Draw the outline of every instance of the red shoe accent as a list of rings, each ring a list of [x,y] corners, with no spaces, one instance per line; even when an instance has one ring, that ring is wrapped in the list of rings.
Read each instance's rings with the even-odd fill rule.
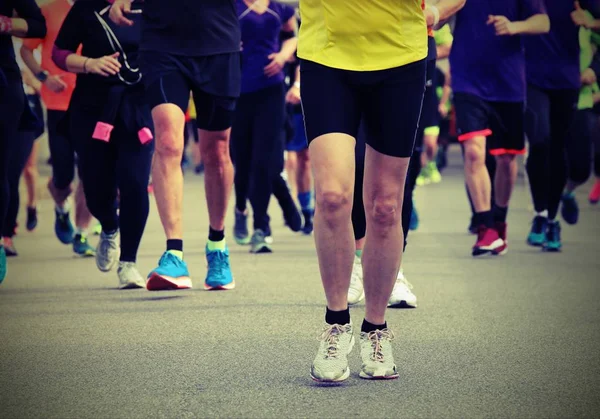
[[[147,190],[148,188],[148,194],[152,194],[154,193],[154,189],[152,184],[149,184]]]
[[[596,180],[591,190],[589,195],[589,199],[590,203],[595,204],[597,204],[600,200],[600,180]]]
[[[472,255],[475,256],[483,255],[494,251],[502,246],[504,242],[499,236],[497,231],[492,228],[488,228],[482,224],[478,229],[478,235],[477,240],[473,248]]]
[[[191,279],[188,277],[174,278],[163,276],[153,273],[148,279],[146,285],[147,290],[151,291],[172,290],[177,290],[188,289],[192,288]]]
[[[492,252],[495,255],[502,255],[506,254],[508,250],[507,233],[507,224],[498,222],[494,225],[494,229],[497,233],[499,237],[503,242],[503,244]]]

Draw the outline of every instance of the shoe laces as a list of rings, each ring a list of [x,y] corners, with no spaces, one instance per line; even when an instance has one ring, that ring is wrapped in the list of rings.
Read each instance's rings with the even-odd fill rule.
[[[373,331],[366,334],[366,338],[370,341],[372,350],[371,357],[373,361],[382,363],[385,362],[385,357],[383,352],[382,343],[384,341],[390,341],[394,339],[394,335],[392,331],[386,328],[387,329]]]
[[[348,325],[333,324],[325,327],[321,334],[316,338],[320,341],[324,341],[326,346],[326,350],[325,359],[334,359],[338,358],[339,354],[339,339],[342,333],[348,332]]]
[[[225,277],[224,271],[228,266],[228,261],[226,253],[223,251],[213,251],[207,253],[208,269],[211,273],[211,276],[215,276],[224,281]]]

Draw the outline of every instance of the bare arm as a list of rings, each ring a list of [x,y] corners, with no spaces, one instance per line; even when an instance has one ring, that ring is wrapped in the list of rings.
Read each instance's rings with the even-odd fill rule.
[[[295,34],[283,42],[281,50],[277,53],[270,54],[268,58],[272,61],[264,68],[264,73],[267,77],[271,77],[281,72],[286,62],[289,61],[296,51],[298,43],[298,40],[296,35],[297,23],[295,17],[291,17],[282,27],[282,32]]]
[[[34,0],[20,0],[16,2],[15,7],[18,17],[4,16],[0,15],[0,34],[5,34],[23,38],[43,38],[46,34],[46,24],[45,19],[40,9]]]
[[[448,44],[444,44],[438,45],[436,46],[437,52],[437,59],[441,59],[448,58],[450,54],[451,50],[452,43],[446,43]]]
[[[42,70],[40,65],[35,58],[32,50],[26,46],[22,45],[20,50],[20,54],[23,61],[29,70],[34,74],[39,74]]]
[[[442,22],[447,20],[453,16],[465,6],[466,0],[439,0],[436,5],[427,6],[425,12],[428,27],[433,27]],[[433,9],[437,9],[438,15],[436,19],[436,13]]]
[[[490,15],[487,22],[488,25],[494,25],[496,31],[496,35],[502,36],[525,35],[536,35],[548,33],[550,29],[550,21],[548,15],[544,14],[536,14],[525,20],[519,21],[511,21],[504,16]]]

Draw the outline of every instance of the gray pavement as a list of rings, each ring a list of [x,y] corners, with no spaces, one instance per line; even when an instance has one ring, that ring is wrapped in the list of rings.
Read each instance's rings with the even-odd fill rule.
[[[521,180],[510,215],[510,250],[505,257],[475,260],[469,255],[474,238],[466,233],[468,209],[457,159],[440,184],[417,189],[416,200],[422,227],[411,235],[404,267],[419,299],[418,309],[389,311],[388,322],[396,332],[395,355],[402,377],[391,382],[368,382],[358,379],[359,357],[356,349],[351,355],[352,376],[342,387],[319,386],[309,379],[309,367],[317,347],[316,338],[324,317],[324,301],[312,238],[295,235],[283,228],[279,209],[272,205],[275,254],[255,256],[231,242],[232,264],[238,287],[232,292],[202,292],[205,270],[203,250],[208,227],[201,177],[186,175],[185,248],[196,289],[184,292],[118,291],[116,275],[98,273],[93,260],[74,259],[68,247],[59,244],[52,232],[53,217],[51,201],[43,201],[39,229],[33,233],[21,232],[15,241],[21,256],[9,260],[9,276],[0,288],[0,417],[7,418],[343,417],[500,418],[600,417],[600,359],[599,210],[590,206],[581,190],[582,217],[579,226],[563,228],[564,250],[561,254],[544,254],[524,244],[530,221],[529,197]],[[154,267],[165,243],[153,201],[150,217],[138,260],[143,273]],[[365,307],[351,308],[355,323],[359,326]]]

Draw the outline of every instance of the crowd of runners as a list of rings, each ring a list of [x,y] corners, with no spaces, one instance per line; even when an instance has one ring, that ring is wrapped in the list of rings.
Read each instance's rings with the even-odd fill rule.
[[[458,142],[463,150],[466,193],[472,209],[469,231],[475,235],[472,256],[499,256],[508,252],[508,236],[553,253],[562,250],[559,211],[566,224],[578,223],[579,209],[574,192],[592,176],[597,178],[588,196],[592,205],[600,201],[600,53],[600,1],[502,0],[300,0],[299,5],[271,0],[147,0],[143,2],[127,0],[3,0],[0,5],[0,283],[7,275],[7,257],[18,257],[16,236],[19,208],[26,212],[26,231],[36,230],[37,139],[47,132],[52,174],[47,186],[55,205],[54,229],[58,240],[83,257],[94,257],[99,271],[116,271],[121,289],[179,290],[193,287],[184,257],[182,209],[187,137],[195,171],[203,174],[210,225],[206,246],[207,271],[203,287],[208,290],[234,289],[225,221],[233,191],[235,223],[227,228],[236,244],[258,255],[277,251],[271,236],[272,195],[281,207],[287,227],[298,234],[313,235],[327,303],[325,324],[310,374],[316,381],[339,382],[349,377],[348,356],[355,342],[348,306],[365,301],[366,315],[360,326],[361,378],[397,378],[392,349],[393,334],[385,322],[386,308],[417,307],[417,299],[403,273],[402,258],[410,231],[419,228],[418,212],[413,203],[414,188],[441,182],[448,144]],[[154,195],[167,243],[155,269],[146,275],[137,269],[136,258],[150,209],[149,193]],[[524,155],[534,211],[530,232],[508,231],[507,216],[517,173],[517,156]],[[28,192],[26,205],[19,203],[19,181],[24,177]],[[100,236],[95,247],[87,236],[95,232]]]

